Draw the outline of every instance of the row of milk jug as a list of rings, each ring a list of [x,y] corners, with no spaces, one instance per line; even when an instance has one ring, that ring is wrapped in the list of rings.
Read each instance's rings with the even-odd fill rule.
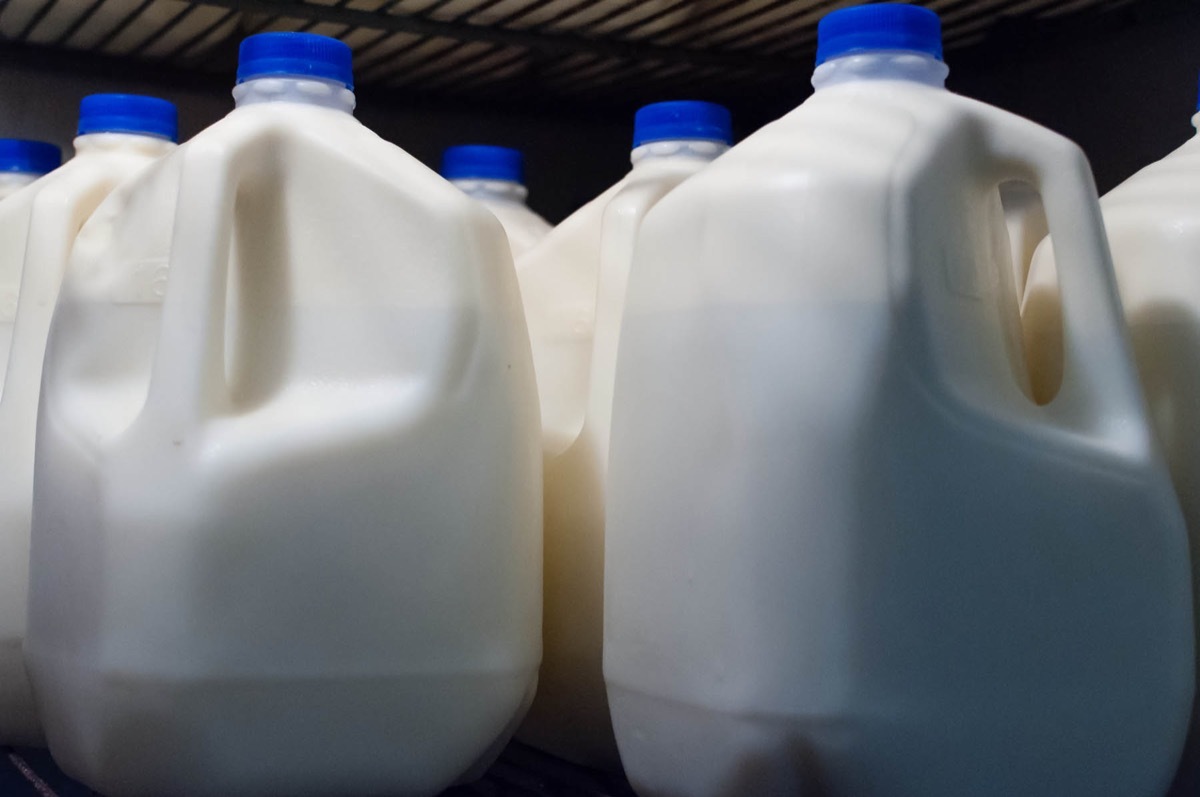
[[[51,225],[29,225],[11,351],[45,340],[45,364],[7,368],[1,412],[14,376],[41,371],[30,531],[3,532],[5,584],[23,583],[22,545],[31,542],[24,660],[51,753],[68,772],[108,795],[432,793],[483,768],[512,733],[578,762],[623,765],[639,794],[656,795],[1162,795],[1184,750],[1195,680],[1191,575],[1185,524],[1140,389],[1088,166],[1076,146],[1026,121],[946,92],[937,15],[913,6],[875,5],[837,11],[821,21],[814,97],[730,150],[728,113],[709,104],[665,103],[640,111],[630,175],[519,255],[515,269],[497,217],[355,121],[348,49],[322,37],[268,33],[243,43],[234,112],[180,147],[151,135],[161,152]],[[1014,179],[1032,184],[1044,201],[1055,248],[1035,263],[1023,324],[998,186]],[[1134,251],[1180,245],[1181,218],[1157,200],[1130,214]],[[4,683],[19,685],[24,589],[3,593],[8,619]],[[24,686],[3,692],[5,717],[29,717]],[[1187,430],[1185,403],[1173,392],[1160,413]],[[0,206],[41,202],[30,188]],[[1157,354],[1184,353],[1181,331]]]
[[[84,99],[74,159],[0,200],[0,271],[4,364],[0,417],[0,744],[45,740],[64,771],[106,795],[433,794],[489,765],[533,700],[541,649],[541,446],[533,365],[512,258],[502,225],[483,205],[356,121],[350,48],[325,36],[273,33],[248,38],[240,49],[235,111],[179,146],[174,107],[162,99],[102,94]],[[29,174],[53,168],[47,147],[7,144],[23,150]]]
[[[631,173],[516,259],[539,389],[544,460],[544,649],[538,692],[517,737],[576,762],[623,768],[642,797],[823,794],[850,797],[1156,797],[1200,791],[1200,727],[1194,717],[1195,635],[1187,518],[1200,545],[1200,420],[1200,283],[1187,272],[1200,249],[1200,188],[1192,188],[1187,150],[1136,176],[1104,201],[1119,271],[1114,272],[1090,169],[1078,146],[1028,121],[946,91],[939,19],[934,12],[900,3],[839,9],[821,20],[813,98],[730,149],[726,111],[703,103],[666,103],[639,111]],[[1024,265],[1043,234],[1042,203],[1055,246],[1041,245],[1023,304]]]

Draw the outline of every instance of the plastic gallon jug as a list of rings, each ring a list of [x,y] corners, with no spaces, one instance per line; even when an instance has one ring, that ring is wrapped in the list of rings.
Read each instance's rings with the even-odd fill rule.
[[[656,103],[636,112],[631,171],[623,180],[560,224],[540,245],[517,262],[539,382],[545,450],[545,567],[544,654],[537,697],[519,736],[523,740],[577,763],[615,768],[617,756],[608,715],[602,672],[604,497],[612,377],[623,303],[635,236],[645,214],[662,197],[727,149],[731,139],[729,111],[716,104],[683,101]]]
[[[8,197],[33,182],[41,176],[57,168],[61,163],[61,152],[57,146],[48,142],[20,139],[0,139],[0,200]]]
[[[349,47],[312,34],[270,33],[247,38],[241,45],[236,109],[107,199],[79,235],[48,342],[38,434],[27,661],[51,752],[66,772],[106,795],[434,795],[503,744],[534,690],[540,651],[541,467],[535,379],[512,260],[500,225],[482,206],[355,120]]]
[[[1156,427],[1189,530],[1194,577],[1200,577],[1200,301],[1200,147],[1199,134],[1165,158],[1139,171],[1100,200],[1119,290],[1152,420]],[[1053,398],[1063,382],[1062,322],[1054,251],[1047,241],[1039,249],[1031,272],[1025,310],[1035,397],[1043,401]],[[1197,704],[1183,764],[1171,795],[1200,795],[1200,708]],[[1191,121],[1200,128],[1199,112]]]
[[[28,744],[42,740],[20,650],[26,621],[35,432],[44,350],[52,312],[75,236],[96,207],[116,186],[130,179],[173,148],[176,137],[176,108],[166,100],[134,95],[102,94],[85,97],[81,104],[75,155],[67,164],[0,204],[0,474],[0,632],[0,744]],[[60,158],[56,146],[28,141],[39,146],[38,170],[52,170]]]
[[[484,204],[500,221],[508,238],[514,258],[529,250],[551,230],[551,225],[526,206],[527,189],[524,184],[523,156],[519,150],[496,146],[480,145],[463,145],[447,148],[444,152],[440,174],[470,196]]]
[[[659,202],[641,225],[630,278],[615,383],[607,507],[604,665],[613,723],[625,770],[641,796],[818,795],[829,797],[1149,797],[1164,793],[1182,746],[1193,689],[1192,615],[1185,529],[1142,402],[1119,308],[1089,167],[1077,146],[1031,122],[945,91],[938,17],[917,6],[881,4],[843,9],[821,20],[814,95],[794,111],[757,132]],[[1069,379],[1053,403],[1039,407],[1029,395],[998,184],[1023,179],[1040,189],[1062,260]]]

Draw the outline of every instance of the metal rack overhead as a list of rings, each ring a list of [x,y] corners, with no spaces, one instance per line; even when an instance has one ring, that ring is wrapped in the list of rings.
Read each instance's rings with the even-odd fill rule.
[[[812,66],[817,19],[834,8],[856,4],[859,0],[8,0],[0,5],[0,35],[8,45],[38,53],[77,52],[171,68],[231,73],[238,41],[247,34],[271,30],[309,31],[339,37],[354,49],[358,84],[420,94],[495,101],[629,102],[680,93],[725,100],[769,95],[806,80]],[[947,48],[953,51],[986,41],[995,30],[1017,24],[1040,25],[1059,17],[1104,15],[1148,0],[924,0],[943,18]]]

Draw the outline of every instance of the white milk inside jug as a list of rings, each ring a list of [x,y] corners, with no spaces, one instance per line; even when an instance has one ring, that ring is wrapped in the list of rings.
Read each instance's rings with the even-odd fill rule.
[[[646,212],[663,196],[727,149],[731,136],[729,110],[712,103],[679,101],[658,103],[641,108],[636,115],[631,171],[618,184],[562,222],[539,246],[517,262],[539,383],[545,450],[545,496],[544,653],[537,696],[518,737],[525,741],[578,763],[604,767],[618,766],[602,676],[604,492],[612,379],[621,313],[636,233]]]
[[[1040,197],[1034,188],[1027,183],[1018,181],[1012,181],[1001,184],[1000,189],[1009,241],[1014,279],[1018,296],[1023,296],[1029,270],[1035,251],[1048,232],[1047,221]]]
[[[1200,330],[1200,144],[1199,134],[1166,157],[1144,168],[1100,199],[1119,291],[1151,417],[1163,447],[1190,534],[1194,579],[1200,578]],[[1024,309],[1035,398],[1045,402],[1054,396],[1062,380],[1062,330],[1054,253],[1048,240],[1037,250]],[[1200,704],[1193,715],[1191,734],[1172,794],[1181,797],[1200,793]],[[1200,113],[1192,122],[1200,127]]]
[[[1151,797],[1164,793],[1182,746],[1193,690],[1192,616],[1185,530],[1149,426],[1120,315],[1089,168],[1077,146],[1031,122],[945,91],[938,17],[916,6],[880,4],[840,10],[822,20],[814,97],[753,135],[656,204],[641,226],[629,284],[614,393],[606,535],[605,671],[615,732],[626,771],[641,797],[819,794],[829,797]],[[1010,179],[1028,180],[1041,192],[1063,261],[1069,380],[1052,403],[1040,407],[1028,396],[1018,310],[997,186]]]
[[[85,97],[81,103],[75,156],[64,166],[0,204],[0,473],[5,474],[0,481],[0,744],[22,744],[40,740],[41,735],[21,654],[21,644],[26,622],[30,528],[33,497],[34,443],[44,348],[54,306],[73,241],[81,226],[107,194],[176,146],[176,107],[164,100],[134,95],[102,94]],[[40,167],[50,169],[59,156],[57,148],[48,144]]]
[[[552,226],[526,205],[528,192],[524,184],[523,154],[518,150],[490,145],[462,145],[447,148],[443,154],[441,174],[470,196],[485,205],[502,223],[515,259],[529,250],[550,232]]]
[[[0,200],[5,199],[59,166],[61,162],[61,152],[56,145],[46,142],[21,139],[0,139]]]
[[[227,39],[235,31],[241,13],[230,9],[182,0],[57,0],[51,3],[17,2],[0,7],[0,34],[13,38],[20,37],[37,44],[51,44],[121,55],[130,54],[154,58],[193,57],[204,53]]]
[[[355,120],[349,47],[326,37],[290,33],[253,36],[242,42],[235,110],[110,196],[80,233],[50,331],[39,420],[26,659],[51,752],[66,772],[108,795],[211,795],[436,794],[503,744],[533,693],[540,653],[541,467],[535,381],[512,260],[500,225],[483,207]]]

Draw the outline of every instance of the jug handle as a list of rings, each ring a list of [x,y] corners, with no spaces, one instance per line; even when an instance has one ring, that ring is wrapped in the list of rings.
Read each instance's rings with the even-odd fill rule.
[[[162,310],[159,338],[143,415],[168,425],[173,436],[181,437],[198,426],[225,402],[224,333],[228,264],[232,239],[234,209],[243,161],[270,156],[258,147],[234,148],[233,153],[221,146],[208,145],[203,139],[190,143],[182,165],[169,259],[170,268]],[[183,200],[188,196],[207,197],[208,201],[188,203]]]
[[[1063,384],[1058,394],[1045,410],[1057,419],[1077,425],[1080,418],[1089,429],[1125,427],[1129,407],[1144,408],[1143,399],[1116,285],[1116,281],[1091,168],[1082,150],[1064,137],[1007,113],[991,111],[983,121],[986,161],[984,178],[995,185],[1007,180],[1027,181],[1040,191],[1055,249],[1061,287],[1063,328]]]

